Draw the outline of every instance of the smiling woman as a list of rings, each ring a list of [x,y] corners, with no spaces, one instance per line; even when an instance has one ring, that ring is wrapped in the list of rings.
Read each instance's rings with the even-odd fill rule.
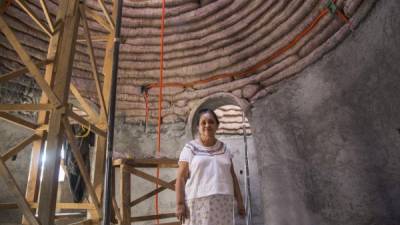
[[[233,209],[233,197],[237,202],[238,211],[241,216],[246,215],[239,185],[234,169],[232,160],[233,156],[231,152],[224,143],[218,140],[215,135],[219,125],[219,121],[217,115],[211,110],[206,108],[201,110],[197,114],[196,121],[199,134],[199,138],[191,141],[185,145],[180,155],[176,183],[176,200],[177,204],[176,211],[176,215],[182,224],[193,225],[232,225],[234,220]]]

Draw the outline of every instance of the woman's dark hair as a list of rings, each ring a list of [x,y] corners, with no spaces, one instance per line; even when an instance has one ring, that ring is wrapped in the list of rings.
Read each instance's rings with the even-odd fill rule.
[[[213,110],[206,108],[203,109],[199,110],[197,114],[198,115],[197,118],[196,123],[198,127],[199,125],[201,116],[204,114],[208,113],[212,115],[216,121],[218,126],[220,122],[219,123],[218,117]]]

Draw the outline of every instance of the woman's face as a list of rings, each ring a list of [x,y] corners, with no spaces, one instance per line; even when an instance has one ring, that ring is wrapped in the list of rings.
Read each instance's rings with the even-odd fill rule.
[[[203,114],[202,114],[199,120],[199,128],[198,126],[200,136],[207,137],[215,137],[215,134],[218,128],[218,125],[216,120],[211,113],[205,113]]]

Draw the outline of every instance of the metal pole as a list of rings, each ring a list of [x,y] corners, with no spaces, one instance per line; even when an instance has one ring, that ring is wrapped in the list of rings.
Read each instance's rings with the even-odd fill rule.
[[[120,34],[121,20],[122,14],[123,0],[116,0],[118,5],[116,18],[114,39],[113,60],[112,71],[111,90],[109,104],[107,142],[106,164],[105,169],[104,195],[103,204],[103,213],[102,225],[109,225],[111,220],[111,191],[112,169],[113,141],[114,135],[114,125],[116,102],[117,80],[119,58]]]
[[[249,172],[248,157],[248,148],[246,130],[245,118],[245,114],[243,111],[242,113],[243,130],[245,157],[245,199],[246,197],[245,207],[247,215],[246,218],[246,225],[252,224],[252,220],[251,201],[250,182]]]

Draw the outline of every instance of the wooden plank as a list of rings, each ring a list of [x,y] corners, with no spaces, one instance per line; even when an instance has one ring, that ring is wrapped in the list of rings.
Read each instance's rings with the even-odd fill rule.
[[[5,120],[9,122],[22,127],[27,128],[31,130],[36,130],[39,126],[39,125],[32,123],[21,118],[17,116],[15,116],[5,112],[0,112],[0,118]]]
[[[2,160],[0,160],[0,175],[2,176],[12,195],[18,205],[19,208],[23,213],[25,217],[29,222],[30,224],[35,225],[40,225],[40,224],[32,212],[27,202],[19,188],[14,178]]]
[[[24,1],[19,0],[15,0],[20,7],[26,12],[39,27],[50,37],[52,36],[52,32],[39,20],[37,16],[28,6]]]
[[[90,62],[92,71],[94,79],[98,97],[100,105],[100,110],[102,111],[101,118],[106,124],[107,119],[107,115],[105,102],[98,73],[97,70],[97,65],[92,43],[90,32],[87,21],[85,11],[85,7],[81,4],[80,7],[81,16],[84,28],[84,33],[87,41],[86,41]]]
[[[5,161],[6,161],[16,155],[27,146],[33,142],[33,141],[38,139],[41,137],[35,134],[34,134],[29,137],[25,139],[19,143],[15,146],[10,149],[4,154],[1,157],[2,160]]]
[[[172,184],[161,179],[158,179],[155,177],[146,173],[136,169],[129,166],[126,166],[125,169],[135,175],[140,177],[151,182],[161,185],[171,190],[175,191],[175,186]]]
[[[112,203],[114,211],[115,214],[118,220],[118,221],[122,221],[122,216],[120,210],[119,210],[117,202],[115,198],[114,197],[113,195],[112,199]]]
[[[96,21],[108,31],[111,33],[113,32],[113,29],[109,24],[105,18],[100,15],[97,11],[91,9],[86,6],[85,7],[85,11],[87,16],[95,20]]]
[[[122,165],[120,169],[120,193],[121,201],[120,199],[121,205],[121,216],[122,218],[121,225],[130,225],[131,211],[131,207],[130,209],[129,204],[131,200],[131,175],[127,169],[125,165]]]
[[[181,223],[177,221],[178,222],[169,222],[165,223],[153,224],[156,225],[181,225]]]
[[[28,178],[25,195],[26,199],[30,202],[37,202],[40,184],[41,165],[40,163],[41,159],[41,155],[43,151],[46,141],[47,135],[47,131],[43,130],[39,131],[39,130],[35,132],[42,136],[41,140],[34,141],[32,149]],[[58,53],[57,49],[59,44],[60,34],[60,29],[56,30],[53,35],[50,39],[47,52],[47,59],[55,59]],[[55,81],[54,65],[53,63],[46,65],[44,76],[45,81],[52,87]],[[38,112],[37,124],[45,125],[48,126],[49,116],[49,112],[45,111]],[[64,9],[59,8],[57,14],[57,24],[60,24],[59,28],[62,28],[62,21],[60,20],[63,16]],[[40,100],[40,104],[45,104],[49,101],[46,93],[42,92]],[[27,225],[28,223],[24,217],[21,224]]]
[[[18,209],[18,204],[14,203],[0,203],[0,210],[11,209]]]
[[[104,187],[104,175],[105,171],[106,151],[107,141],[105,137],[99,136],[96,140],[94,160],[94,164],[93,166],[94,170],[93,175],[93,184],[97,195],[101,200]],[[110,34],[107,41],[105,54],[103,68],[103,73],[104,77],[103,88],[104,98],[106,106],[109,106],[109,101],[111,89],[112,71],[114,44],[114,32],[110,32]],[[118,3],[120,1],[113,1],[113,10],[112,14],[114,21],[117,15]],[[105,123],[104,125],[104,129],[108,129]],[[108,108],[106,108],[107,113]],[[91,214],[91,212],[88,213]]]
[[[108,35],[91,35],[91,38],[92,42],[104,42],[108,40]],[[86,42],[87,40],[85,36],[78,36],[77,42]]]
[[[103,137],[106,137],[106,132],[102,129],[95,125],[91,123],[82,117],[73,112],[71,111],[73,110],[68,110],[67,114],[70,118],[83,125],[87,127],[90,127],[91,130],[97,134]]]
[[[48,124],[43,124],[39,126],[36,128],[37,133],[38,132],[41,131],[47,131],[49,127],[48,128]]]
[[[104,1],[102,0],[98,0],[100,6],[109,24],[113,31],[115,28],[114,22],[111,18],[104,4]]]
[[[49,14],[47,5],[46,4],[45,0],[40,0],[40,3],[44,14],[48,25],[51,32],[52,33],[54,33],[54,26],[52,22],[51,18]]]
[[[131,217],[131,222],[147,221],[150,220],[160,219],[171,218],[176,217],[176,214],[174,213],[166,213],[164,214],[155,215],[141,216],[135,217]]]
[[[89,194],[92,199],[97,211],[100,216],[101,212],[100,203],[97,197],[93,187],[90,181],[90,176],[87,171],[85,165],[84,161],[78,146],[75,139],[74,134],[70,125],[69,122],[66,117],[64,117],[62,123],[63,121],[63,126],[65,130],[66,135],[70,145],[71,145],[71,149],[79,168],[81,174],[88,191]]]
[[[23,67],[23,68],[18,69],[10,72],[3,75],[0,75],[0,83],[3,82],[5,82],[9,80],[14,79],[29,72],[28,68],[27,67]],[[34,64],[38,67],[40,67],[44,65],[48,65],[48,64],[52,63],[52,60],[44,60]]]
[[[66,106],[69,95],[69,86],[72,75],[72,67],[75,51],[76,38],[79,25],[79,11],[78,13],[79,0],[68,0],[66,1],[59,1],[59,9],[55,24],[60,24],[59,29],[56,29],[55,35],[56,43],[52,43],[56,47],[51,50],[56,51],[55,61],[54,64],[56,65],[53,69],[54,76],[52,82],[53,91],[60,99],[62,106]],[[40,193],[47,193],[39,195],[38,204],[38,210],[39,221],[44,225],[54,225],[55,211],[57,197],[58,181],[60,162],[61,145],[64,140],[64,129],[61,129],[61,121],[65,113],[65,107],[60,107],[53,111],[50,116],[46,152],[46,160],[43,172],[43,178],[40,187]]]
[[[69,224],[71,225],[91,225],[93,221],[91,219],[88,219],[74,223]]]
[[[79,219],[83,219],[86,215],[86,213],[84,212],[67,212],[63,213],[56,213],[55,216],[55,221],[60,220],[61,220],[70,219],[68,220],[79,218]],[[55,224],[57,224],[56,222]]]
[[[51,104],[0,104],[0,111],[49,111],[54,109],[54,106]]]
[[[155,168],[153,167],[168,168],[178,168],[178,159],[162,158],[155,159],[157,158],[149,159],[140,159],[137,158],[133,159],[126,159],[124,162],[124,163],[133,167],[150,167]]]
[[[91,107],[81,95],[80,93],[74,84],[71,81],[70,88],[72,94],[73,94],[80,104],[85,112],[89,115],[90,120],[96,123],[99,121],[99,116],[97,112]]]
[[[95,206],[93,204],[89,203],[56,203],[56,208],[59,209],[95,209]],[[33,208],[38,208],[38,203],[34,202],[35,203],[30,203],[30,207]]]
[[[150,192],[138,198],[131,202],[130,201],[129,207],[132,207],[149,198],[167,189],[167,188],[162,186],[162,187],[157,188]],[[176,179],[172,180],[174,181],[169,182],[170,185],[174,185],[176,181]]]
[[[40,74],[40,70],[38,68],[32,61],[30,57],[23,48],[22,46],[15,35],[9,27],[1,15],[0,16],[0,29],[13,47],[21,59],[24,64],[28,69],[30,73],[33,77],[37,83],[46,94],[53,104],[60,105],[60,101],[55,94],[54,94],[49,85]]]
[[[25,195],[27,201],[29,202],[33,202],[37,201],[40,182],[41,166],[40,162],[41,160],[41,155],[45,146],[46,136],[43,131],[36,132],[41,136],[41,138],[33,142],[33,144],[31,156],[31,160],[29,170],[28,178]],[[26,225],[30,223],[23,216],[22,223],[22,224]],[[40,120],[42,116],[47,114],[47,112],[40,112],[38,121]],[[41,97],[45,96],[47,95],[41,95],[43,96]],[[46,117],[43,118],[46,119]]]

